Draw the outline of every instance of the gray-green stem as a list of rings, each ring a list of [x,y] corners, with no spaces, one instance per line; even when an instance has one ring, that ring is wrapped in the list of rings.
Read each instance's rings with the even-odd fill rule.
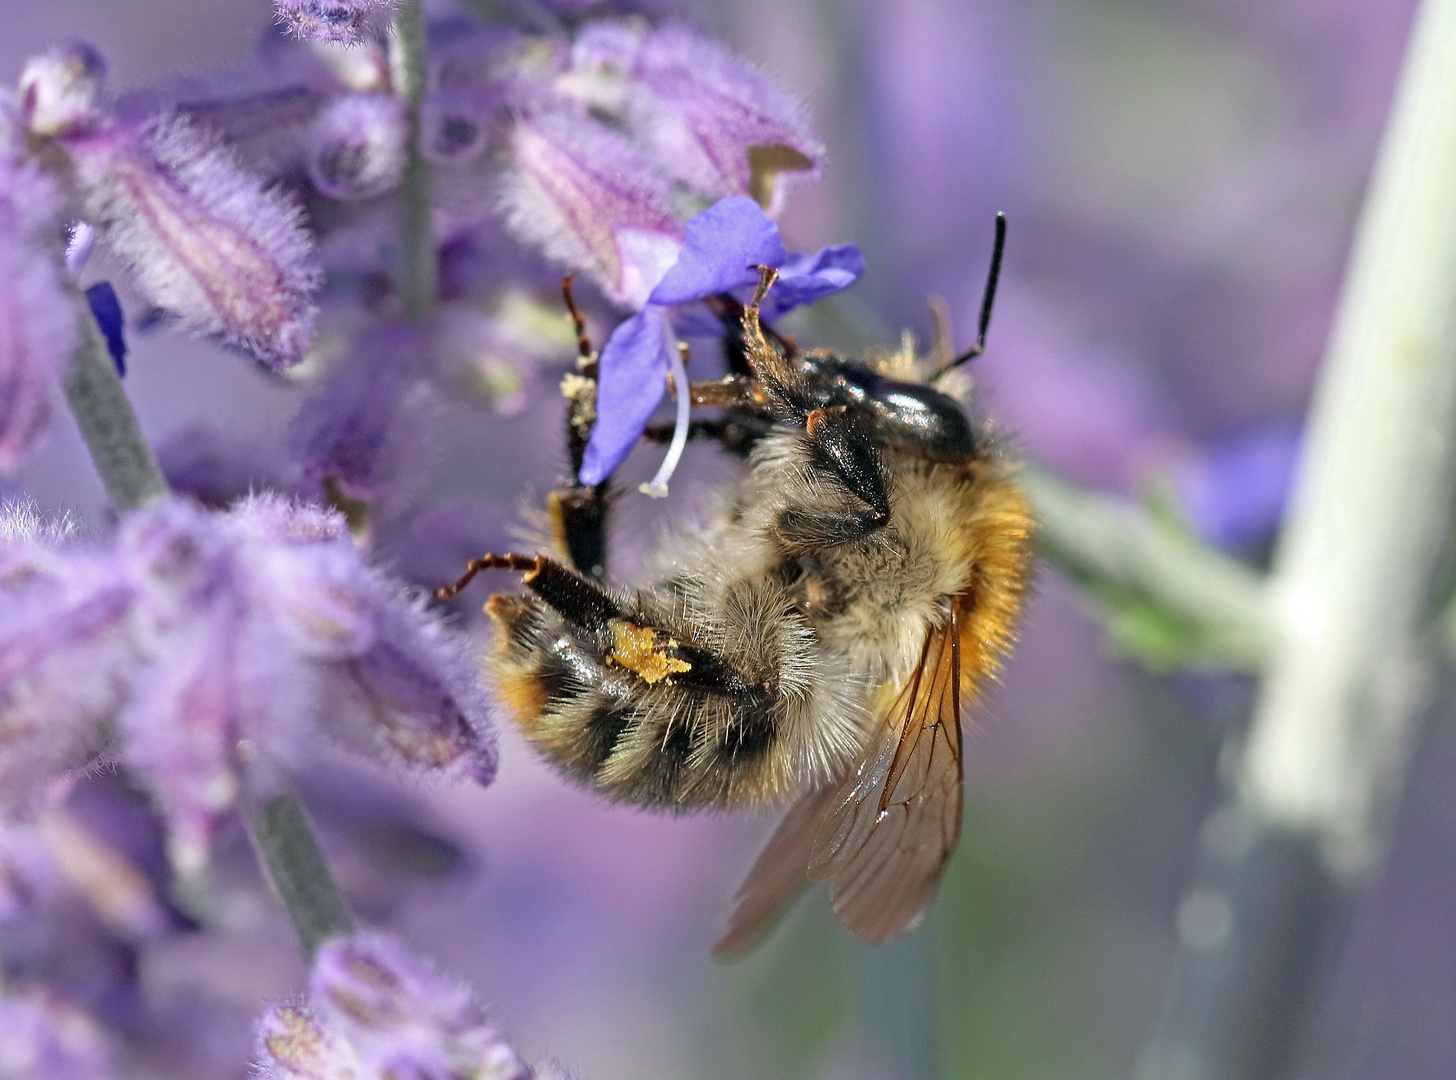
[[[293,793],[282,793],[246,810],[244,814],[250,838],[260,861],[283,903],[298,939],[305,961],[310,964],[319,946],[328,939],[353,933],[353,920],[329,870],[300,800]]]
[[[112,505],[121,514],[166,495],[169,488],[136,418],[96,320],[84,298],[75,297],[81,339],[64,382],[66,397]]]
[[[113,506],[121,514],[168,495],[169,487],[143,434],[95,319],[83,297],[75,296],[81,340],[65,382],[65,393]],[[245,813],[256,850],[287,910],[306,959],[311,959],[319,943],[331,936],[352,932],[352,921],[317,844],[300,803],[294,795],[284,793]]]
[[[391,68],[395,92],[405,104],[407,120],[406,162],[399,188],[400,242],[397,284],[403,314],[409,319],[422,320],[430,316],[437,298],[437,259],[431,212],[431,181],[429,166],[421,150],[422,131],[421,108],[427,86],[428,60],[422,0],[404,0],[397,14],[391,38]]]
[[[1274,637],[1260,577],[1248,567],[1194,540],[1174,533],[1137,508],[1104,496],[1083,492],[1041,470],[1027,466],[1018,477],[1031,502],[1036,520],[1038,546],[1048,559],[1078,579],[1116,587],[1139,595],[1200,629],[1207,654],[1234,668],[1258,669],[1266,659]]]

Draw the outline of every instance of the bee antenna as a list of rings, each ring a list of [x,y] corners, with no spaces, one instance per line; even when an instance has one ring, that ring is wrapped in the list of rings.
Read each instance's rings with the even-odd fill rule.
[[[998,212],[995,221],[995,235],[992,255],[981,306],[977,339],[970,349],[948,362],[931,377],[932,383],[948,372],[974,359],[984,352],[987,334],[1000,277],[1007,230],[1007,220],[1004,212]]]

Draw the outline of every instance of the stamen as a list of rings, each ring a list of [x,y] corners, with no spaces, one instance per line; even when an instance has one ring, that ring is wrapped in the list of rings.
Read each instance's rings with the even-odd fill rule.
[[[676,396],[676,417],[672,440],[667,453],[657,473],[650,482],[640,485],[639,490],[644,494],[654,498],[662,498],[668,496],[668,481],[675,471],[687,442],[690,422],[691,395],[684,363],[679,349],[669,349],[670,361]]]

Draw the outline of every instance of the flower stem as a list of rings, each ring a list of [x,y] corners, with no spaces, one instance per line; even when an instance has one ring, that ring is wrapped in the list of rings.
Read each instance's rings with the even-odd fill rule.
[[[1027,466],[1016,477],[1031,501],[1037,523],[1037,541],[1044,556],[1076,578],[1115,586],[1144,597],[1203,630],[1206,652],[1235,669],[1258,670],[1268,656],[1274,637],[1261,580],[1256,573],[1243,564],[1189,538],[1173,534],[1142,513],[1110,498],[1080,491],[1047,473]]]
[[[300,800],[293,793],[282,793],[244,811],[248,833],[258,856],[284,905],[297,936],[306,963],[311,963],[318,946],[330,938],[353,933],[353,920],[328,868]]]
[[[391,44],[391,65],[395,91],[406,106],[407,126],[406,161],[399,188],[400,244],[397,285],[402,309],[408,319],[425,320],[433,310],[437,294],[437,260],[431,213],[431,176],[421,149],[421,107],[426,90],[428,57],[422,0],[404,0],[395,18]]]
[[[109,498],[116,510],[124,513],[165,495],[169,487],[142,432],[95,318],[85,300],[77,297],[76,307],[81,339],[64,382],[65,394]]]
[[[1456,441],[1456,178],[1456,0],[1423,0],[1356,236],[1309,422],[1291,505],[1267,589],[1277,634],[1230,802],[1207,823],[1200,883],[1180,906],[1180,950],[1164,1010],[1144,1049],[1138,1076],[1217,1080],[1284,1075],[1292,1066],[1301,1013],[1318,985],[1321,960],[1344,899],[1377,870],[1415,725],[1424,709],[1433,670],[1430,606],[1439,562],[1450,532]]]
[[[65,393],[114,508],[123,514],[167,495],[169,487],[145,438],[88,304],[76,298],[82,338],[65,381]],[[307,960],[322,940],[351,931],[353,924],[297,798],[283,793],[246,813],[249,832],[261,861],[283,901]]]

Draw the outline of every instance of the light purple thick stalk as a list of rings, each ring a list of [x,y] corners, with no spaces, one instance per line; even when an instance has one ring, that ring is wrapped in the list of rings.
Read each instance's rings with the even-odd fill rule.
[[[1449,540],[1456,461],[1456,154],[1456,0],[1424,0],[1417,16],[1400,83],[1360,219],[1318,386],[1311,405],[1293,497],[1266,589],[1273,641],[1231,799],[1205,823],[1199,878],[1178,907],[1180,949],[1166,1003],[1134,1071],[1139,1080],[1270,1080],[1293,1073],[1303,1015],[1319,984],[1328,945],[1350,895],[1369,881],[1380,865],[1414,732],[1428,701],[1436,644],[1430,611],[1439,562]]]

